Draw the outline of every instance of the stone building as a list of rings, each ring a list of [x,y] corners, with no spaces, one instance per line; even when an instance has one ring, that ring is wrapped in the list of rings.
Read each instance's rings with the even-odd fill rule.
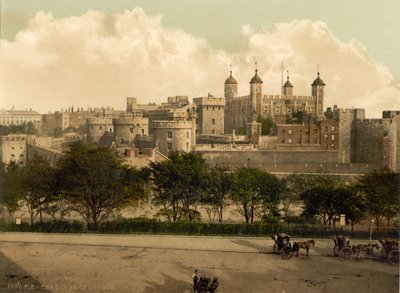
[[[19,125],[26,124],[30,122],[31,122],[36,125],[40,124],[42,120],[41,114],[35,111],[29,110],[21,111],[23,110],[8,110],[0,109],[0,125],[8,126],[11,125]]]
[[[196,128],[196,135],[224,135],[224,118],[225,98],[220,98],[212,97],[210,94],[209,97],[201,97],[193,99],[193,103],[196,104],[197,111]]]
[[[324,88],[325,84],[319,76],[319,72],[316,78],[311,85],[311,96],[301,96],[293,95],[293,86],[288,77],[286,82],[283,86],[282,95],[265,95],[263,89],[263,83],[256,68],[255,74],[250,81],[250,95],[244,96],[238,96],[237,83],[236,79],[232,75],[232,71],[225,82],[224,89],[226,101],[225,114],[225,133],[231,133],[233,129],[237,132],[242,132],[248,122],[252,122],[254,115],[258,116],[269,117],[273,119],[277,116],[282,115],[291,115],[297,112],[301,112],[317,116],[323,115]]]
[[[23,134],[11,134],[0,137],[0,158],[3,163],[7,164],[11,162],[15,162],[17,164],[21,166],[25,166],[26,162],[26,155],[27,135]]]
[[[113,135],[114,128],[113,121],[111,118],[101,117],[98,117],[94,118],[88,118],[86,119],[87,127],[87,142],[90,143],[99,143],[103,140],[105,139],[109,142],[110,138],[113,138],[114,133]]]
[[[320,116],[319,117],[307,115],[303,115],[301,123],[283,124],[277,124],[277,128],[278,144],[284,144],[296,146],[307,145],[314,145],[319,147],[322,149],[338,149],[339,139],[339,124],[337,120],[333,119],[326,119],[326,117]]]
[[[153,137],[153,145],[163,154],[167,155],[171,152],[176,151],[190,152],[194,144],[193,131],[193,120],[171,120],[167,121],[152,121]]]

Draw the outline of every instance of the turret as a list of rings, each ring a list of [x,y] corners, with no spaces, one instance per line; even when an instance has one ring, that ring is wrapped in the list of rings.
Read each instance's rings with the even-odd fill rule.
[[[262,86],[263,82],[256,72],[259,70],[255,69],[255,74],[251,80],[250,83],[250,93],[252,105],[252,109],[257,113],[259,113],[259,111],[256,111],[261,109],[257,109],[257,104],[259,104],[261,103],[262,91]]]
[[[316,112],[315,110],[316,115],[323,115],[323,106],[324,92],[324,88],[325,84],[319,76],[320,74],[318,71],[317,75],[318,75],[311,85],[312,87],[312,96],[315,97],[316,97]]]
[[[292,96],[293,94],[293,86],[289,80],[289,74],[288,72],[287,79],[287,80],[283,86],[283,95],[288,96]]]
[[[227,99],[231,99],[235,97],[237,97],[238,91],[238,87],[236,79],[232,76],[232,71],[230,71],[230,76],[226,79],[224,87],[225,97]]]

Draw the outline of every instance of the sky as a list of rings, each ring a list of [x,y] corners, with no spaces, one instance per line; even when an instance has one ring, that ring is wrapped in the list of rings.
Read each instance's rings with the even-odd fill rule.
[[[190,98],[209,95],[223,96],[224,82],[229,75],[230,65],[239,87],[239,95],[249,95],[249,83],[257,63],[258,73],[264,81],[263,90],[265,94],[281,94],[282,62],[285,79],[288,71],[295,95],[311,95],[311,82],[316,78],[318,69],[326,85],[324,107],[365,108],[367,117],[373,118],[380,117],[383,110],[400,110],[400,25],[399,20],[400,0],[377,0],[373,1],[353,0],[342,1],[330,0],[234,0],[136,0],[1,0],[0,78],[0,108],[22,110],[31,108],[42,113],[73,107],[112,107],[125,110],[126,97],[137,97],[140,104],[165,102],[168,96],[186,95]]]

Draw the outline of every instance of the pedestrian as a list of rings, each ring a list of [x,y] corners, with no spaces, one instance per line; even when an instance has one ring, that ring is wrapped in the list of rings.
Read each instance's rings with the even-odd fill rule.
[[[197,271],[199,270],[195,269],[193,276],[192,274],[193,284],[193,291],[194,293],[198,292],[198,280]]]

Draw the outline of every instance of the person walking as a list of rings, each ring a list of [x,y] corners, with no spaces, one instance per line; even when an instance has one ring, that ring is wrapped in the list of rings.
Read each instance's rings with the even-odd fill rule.
[[[198,280],[197,271],[199,270],[195,269],[193,276],[192,274],[193,284],[193,293],[197,293],[198,291]]]

